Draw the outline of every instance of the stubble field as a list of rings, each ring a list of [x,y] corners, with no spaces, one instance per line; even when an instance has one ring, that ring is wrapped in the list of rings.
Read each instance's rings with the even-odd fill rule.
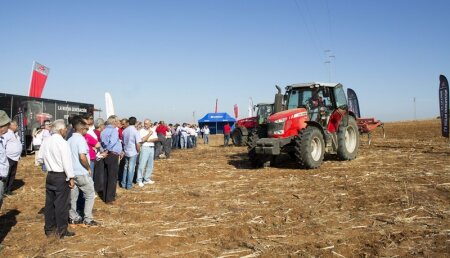
[[[415,256],[444,257],[450,255],[450,144],[441,136],[439,119],[426,121],[390,123],[385,124],[387,138],[383,139],[380,132],[374,133],[372,145],[368,145],[365,136],[361,141],[360,152],[356,160],[344,162],[329,157],[318,170],[299,170],[294,162],[283,156],[277,166],[264,169],[252,169],[246,155],[246,147],[223,147],[222,136],[212,136],[209,146],[200,143],[197,149],[174,151],[171,159],[156,161],[153,177],[155,184],[127,191],[119,188],[116,206],[106,205],[97,197],[94,208],[94,217],[102,226],[88,228],[79,226],[71,228],[77,236],[60,240],[45,237],[43,230],[44,218],[39,212],[44,205],[45,191],[44,185],[45,175],[33,165],[34,156],[22,159],[19,164],[15,195],[6,198],[0,214],[0,257],[77,257],[81,256],[132,257],[304,257],[340,257]]]

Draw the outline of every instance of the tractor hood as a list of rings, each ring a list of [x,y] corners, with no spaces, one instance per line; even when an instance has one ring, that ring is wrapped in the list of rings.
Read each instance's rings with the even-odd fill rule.
[[[242,125],[249,122],[256,122],[256,117],[248,117],[246,118],[245,118],[237,120],[237,124],[240,125]]]
[[[270,122],[274,122],[278,120],[283,119],[294,118],[294,114],[296,118],[297,117],[302,116],[307,116],[307,110],[304,108],[298,108],[294,109],[291,109],[276,113],[270,116],[269,115],[268,121]]]

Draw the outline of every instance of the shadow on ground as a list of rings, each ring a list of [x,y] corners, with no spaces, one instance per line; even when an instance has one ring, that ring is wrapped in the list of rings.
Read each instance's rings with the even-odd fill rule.
[[[6,213],[0,216],[0,243],[2,243],[5,238],[11,230],[17,223],[17,215],[21,212],[16,209],[12,210],[10,210]]]

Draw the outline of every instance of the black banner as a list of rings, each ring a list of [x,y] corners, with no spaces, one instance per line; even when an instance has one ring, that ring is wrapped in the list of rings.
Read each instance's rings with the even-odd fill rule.
[[[439,95],[440,113],[442,129],[442,136],[445,137],[449,138],[449,87],[447,78],[443,75],[440,75]]]
[[[357,118],[361,118],[359,104],[357,96],[354,90],[348,88],[347,91],[348,102],[349,110],[353,111],[355,114]]]
[[[24,114],[20,107],[17,114],[18,132],[22,145],[22,155],[25,156],[26,156],[27,151],[26,138],[26,130],[24,122]]]

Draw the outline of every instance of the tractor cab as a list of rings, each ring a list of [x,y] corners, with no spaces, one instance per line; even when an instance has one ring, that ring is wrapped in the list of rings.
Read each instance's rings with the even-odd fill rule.
[[[272,114],[273,114],[273,103],[260,103],[256,105],[253,107],[257,110],[256,114],[257,122],[259,125],[266,124],[267,122],[268,117]]]
[[[331,112],[337,108],[346,109],[347,102],[343,88],[341,84],[319,83],[304,83],[300,84],[294,84],[286,87],[287,109],[305,108],[308,114],[309,121],[313,121],[321,123],[322,125],[326,124]]]

